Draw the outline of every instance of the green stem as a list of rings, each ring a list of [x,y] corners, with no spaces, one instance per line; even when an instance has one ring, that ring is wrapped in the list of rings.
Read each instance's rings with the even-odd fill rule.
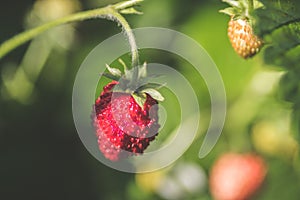
[[[143,1],[144,0],[131,0],[129,1],[121,2],[114,5],[110,5],[106,7],[77,13],[58,19],[24,32],[17,35],[8,40],[1,44],[0,49],[0,59],[2,58],[12,50],[30,40],[40,34],[52,28],[63,24],[90,19],[97,18],[105,18],[110,19],[113,15],[113,19],[118,21],[121,24],[125,31],[127,36],[128,36],[131,47],[132,58],[133,64],[138,64],[138,53],[137,48],[133,34],[131,29],[124,17],[117,12],[133,6]]]
[[[124,17],[116,11],[113,11],[112,13],[115,18],[115,20],[119,22],[124,30],[128,39],[129,45],[130,43],[132,58],[132,67],[134,67],[138,66],[139,62],[138,48],[137,47],[134,35],[130,26]]]

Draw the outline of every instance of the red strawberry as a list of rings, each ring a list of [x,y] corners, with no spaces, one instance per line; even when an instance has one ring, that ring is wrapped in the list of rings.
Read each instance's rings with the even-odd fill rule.
[[[265,177],[266,173],[266,167],[265,163],[262,158],[256,155],[252,154],[242,154],[228,153],[221,156],[214,164],[210,173],[210,190],[213,197],[217,200],[242,200],[249,199],[258,189],[261,185]]]
[[[241,57],[245,58],[245,59],[253,56],[260,51],[261,48],[263,44],[262,40],[257,37],[253,32],[252,28],[246,19],[235,19],[232,17],[228,25],[228,36],[230,40],[231,44],[234,49]]]
[[[133,154],[143,153],[148,146],[150,141],[154,140],[159,128],[158,119],[158,102],[146,93],[146,100],[141,108],[130,93],[120,92],[112,92],[113,88],[118,85],[118,81],[113,81],[105,86],[99,98],[96,100],[95,107],[94,125],[96,129],[97,133],[99,148],[106,158],[115,161]]]

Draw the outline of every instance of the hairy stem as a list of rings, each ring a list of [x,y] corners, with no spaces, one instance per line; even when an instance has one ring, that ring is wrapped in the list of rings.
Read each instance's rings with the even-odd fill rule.
[[[132,64],[138,64],[138,53],[137,48],[133,34],[131,29],[124,17],[117,12],[133,6],[143,1],[144,0],[131,0],[129,1],[121,2],[114,5],[110,5],[106,7],[77,13],[61,18],[55,20],[42,25],[32,29],[19,34],[15,36],[1,44],[0,49],[0,59],[4,57],[7,54],[14,49],[30,40],[40,34],[52,28],[63,24],[91,19],[98,18],[104,18],[117,20],[121,24],[125,31],[130,43],[132,56]]]
[[[119,22],[124,30],[127,37],[128,37],[128,41],[130,45],[132,57],[132,67],[134,67],[138,66],[139,62],[138,48],[137,47],[134,35],[130,26],[124,17],[116,11],[112,11],[113,15],[114,18],[115,16],[115,20]]]

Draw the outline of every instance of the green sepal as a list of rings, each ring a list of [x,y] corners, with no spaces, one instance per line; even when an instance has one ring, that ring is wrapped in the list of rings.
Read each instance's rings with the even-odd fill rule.
[[[130,80],[129,84],[128,86],[133,89],[135,89],[138,84],[138,81],[140,81],[138,75],[139,77],[139,68],[140,67],[137,66],[133,67],[129,72],[128,70],[128,75],[131,76],[129,80]]]
[[[119,69],[110,67],[107,63],[106,66],[106,67],[108,70],[113,76],[120,77],[122,76],[122,73]]]
[[[151,83],[146,83],[148,84],[143,85],[136,90],[138,92],[140,92],[146,89],[152,88],[157,90],[165,86],[166,84]]]
[[[222,0],[223,2],[228,4],[233,7],[237,8],[242,9],[242,3],[241,5],[240,1],[232,0]]]
[[[240,13],[238,11],[237,9],[232,7],[227,7],[229,8],[226,8],[218,11],[221,13],[222,13],[226,14],[230,16],[234,16]]]
[[[119,76],[115,76],[109,73],[103,72],[105,73],[101,73],[101,75],[112,80],[118,81],[120,78]]]
[[[143,78],[147,76],[147,64],[145,61],[141,67],[140,65],[139,72],[139,76],[138,74],[139,78]]]
[[[152,97],[154,99],[158,101],[164,101],[164,98],[161,93],[156,90],[152,88],[147,88],[143,90],[142,89],[141,93],[146,93]]]
[[[147,63],[145,62],[140,66],[136,66],[131,69],[128,69],[124,61],[119,58],[119,63],[123,66],[124,70],[124,75],[122,78],[122,71],[116,68],[113,68],[106,64],[106,67],[109,73],[104,72],[102,75],[110,79],[118,81],[119,83],[115,88],[115,89],[126,92],[131,93],[133,97],[139,106],[143,108],[144,103],[146,102],[147,96],[146,94],[150,95],[154,99],[158,101],[163,101],[164,97],[157,90],[166,85],[165,84],[149,83],[149,79],[159,77],[159,75],[154,75],[147,77]],[[140,84],[142,87],[137,88]]]
[[[134,14],[141,15],[144,13],[142,12],[141,12],[132,7],[130,8],[124,9],[120,11],[120,13],[125,14]]]
[[[132,79],[133,73],[131,70],[126,70],[124,76],[125,79],[130,80]]]
[[[143,108],[146,101],[147,97],[145,93],[133,93],[132,95],[137,104],[142,108]]]
[[[125,79],[130,80],[132,79],[132,74],[133,76],[132,70],[128,69],[127,65],[126,64],[122,59],[118,59],[119,63],[123,66],[124,73],[124,77]]]
[[[227,15],[241,17],[239,16],[250,18],[252,17],[248,16],[249,14],[247,10],[250,9],[250,6],[248,0],[221,0],[224,2],[230,5],[231,7],[226,8],[219,11],[219,12],[227,14]],[[260,8],[264,6],[259,0],[253,0],[253,9],[255,10]],[[251,8],[250,12],[253,10]]]
[[[123,66],[124,72],[128,71],[128,68],[124,61],[122,59],[118,59],[118,62]]]
[[[261,2],[257,0],[254,0],[253,2],[254,6],[254,10],[255,9],[263,8],[264,6],[265,5]]]

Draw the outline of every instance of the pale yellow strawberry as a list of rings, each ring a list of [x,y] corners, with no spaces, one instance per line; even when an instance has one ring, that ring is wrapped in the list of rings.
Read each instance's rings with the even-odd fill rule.
[[[259,52],[263,44],[263,41],[254,34],[251,25],[244,19],[235,19],[232,17],[228,24],[228,36],[232,46],[236,52],[237,54],[246,59],[251,57],[255,55],[255,54]]]

